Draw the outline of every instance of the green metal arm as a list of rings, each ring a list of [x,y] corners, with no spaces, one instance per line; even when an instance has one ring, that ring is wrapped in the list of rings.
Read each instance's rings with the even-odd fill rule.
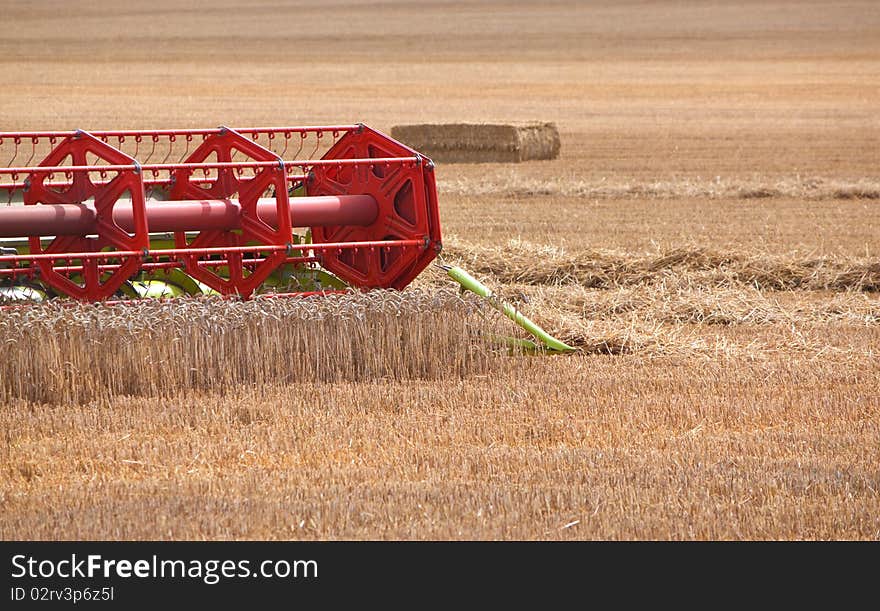
[[[576,349],[553,337],[537,324],[525,316],[512,305],[501,301],[495,297],[491,290],[461,268],[453,266],[440,265],[446,272],[448,276],[460,284],[462,288],[470,291],[486,299],[491,306],[498,310],[543,343],[548,349],[557,352],[572,352]]]

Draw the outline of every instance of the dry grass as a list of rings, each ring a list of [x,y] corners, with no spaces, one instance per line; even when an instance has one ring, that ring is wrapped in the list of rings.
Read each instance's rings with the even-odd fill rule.
[[[363,121],[384,130],[401,123],[504,123],[539,118],[557,123],[562,145],[559,159],[506,165],[437,165],[446,252],[583,352],[570,357],[518,358],[468,351],[459,328],[512,332],[496,318],[423,304],[405,317],[366,307],[363,322],[344,316],[307,322],[309,308],[335,308],[329,304],[181,304],[181,312],[248,312],[243,326],[224,335],[187,331],[164,306],[141,306],[162,331],[191,342],[131,342],[150,333],[151,319],[94,307],[11,314],[18,322],[53,311],[64,322],[53,328],[28,325],[3,331],[19,364],[2,363],[0,415],[0,536],[7,538],[717,538],[880,539],[880,327],[878,323],[880,22],[873,2],[581,2],[402,3],[302,2],[248,7],[249,28],[240,29],[241,3],[225,0],[183,11],[173,0],[98,7],[85,2],[13,3],[0,1],[9,28],[0,44],[0,112],[6,129],[147,128]],[[161,389],[140,387],[135,366],[105,387],[60,384],[62,396],[15,384],[5,373],[45,355],[53,364],[68,362],[52,341],[75,347],[80,371],[87,359],[110,366],[82,337],[102,338],[101,351],[142,363],[158,350],[174,373]],[[184,357],[245,382],[219,391],[223,377],[192,384]],[[434,269],[418,279],[422,301],[449,283]],[[302,352],[320,336],[334,346],[334,352]],[[272,372],[300,378],[263,385]],[[253,358],[258,345],[277,356],[273,361]],[[100,324],[127,318],[137,331]],[[288,311],[284,324],[263,313]]]

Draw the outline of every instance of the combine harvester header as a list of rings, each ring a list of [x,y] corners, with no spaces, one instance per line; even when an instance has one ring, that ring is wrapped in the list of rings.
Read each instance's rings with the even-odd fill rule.
[[[404,289],[442,250],[433,162],[412,149],[364,125],[277,128],[77,132],[0,132],[0,215],[0,296],[41,299],[50,296],[65,296],[82,301],[103,301],[131,297],[217,293],[248,298],[263,290],[281,294],[300,294],[346,287]]]

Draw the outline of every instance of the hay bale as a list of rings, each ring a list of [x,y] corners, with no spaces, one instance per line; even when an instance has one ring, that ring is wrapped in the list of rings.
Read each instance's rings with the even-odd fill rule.
[[[499,162],[519,162],[529,160],[555,159],[559,155],[560,139],[555,123],[525,123],[521,124],[426,124],[393,126],[391,133],[392,137],[426,155],[437,162],[468,163]]]

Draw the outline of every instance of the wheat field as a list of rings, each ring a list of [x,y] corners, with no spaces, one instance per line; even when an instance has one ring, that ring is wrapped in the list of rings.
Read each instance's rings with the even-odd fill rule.
[[[462,265],[578,351],[565,357],[513,354],[490,339],[517,331],[494,311],[458,294],[440,269],[431,267],[405,292],[285,301],[144,303],[129,308],[48,306],[0,311],[0,431],[0,537],[10,539],[880,539],[880,14],[872,2],[564,2],[289,3],[247,6],[223,0],[182,9],[171,0],[143,3],[46,2],[35,5],[0,0],[1,13],[15,26],[0,41],[0,129],[98,129],[307,124],[360,121],[387,132],[396,124],[553,121],[561,133],[560,158],[514,164],[437,164],[445,263]]]

